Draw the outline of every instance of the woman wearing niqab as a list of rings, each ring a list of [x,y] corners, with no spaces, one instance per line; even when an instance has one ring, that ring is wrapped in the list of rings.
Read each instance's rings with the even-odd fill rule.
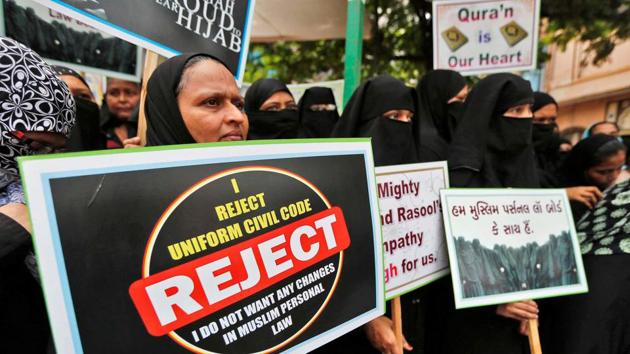
[[[539,173],[541,187],[546,188],[551,188],[558,187],[557,173],[567,153],[560,151],[561,145],[569,142],[562,139],[557,132],[558,127],[556,123],[536,123],[536,120],[533,125],[533,141]],[[549,105],[555,106],[557,111],[558,104],[551,96],[543,92],[534,92],[534,102],[532,110],[536,116],[536,112]]]
[[[72,69],[67,67],[56,65],[50,66],[57,76],[65,81],[64,77],[73,77],[77,79],[79,83],[83,85],[87,92],[86,94],[83,90],[81,94],[74,93],[71,84],[68,85],[74,97],[76,105],[76,121],[72,132],[66,146],[69,151],[81,151],[100,150],[106,148],[106,138],[99,125],[100,110],[99,106],[95,103],[94,98],[89,91],[89,86],[85,80],[79,73]]]
[[[334,95],[332,89],[325,87],[312,87],[305,91],[298,104],[300,116],[300,137],[307,138],[328,138],[339,118]]]
[[[463,102],[458,99],[454,99],[467,85],[463,76],[455,71],[447,70],[435,70],[426,74],[420,81],[417,87],[417,92],[419,99],[419,134],[419,155],[420,161],[425,162],[446,160],[448,152],[448,146],[451,141],[462,114]]]
[[[372,145],[375,166],[383,166],[414,163],[418,163],[414,133],[416,126],[413,116],[417,111],[417,104],[414,89],[408,87],[401,81],[387,75],[381,75],[365,82],[357,88],[348,102],[341,117],[333,130],[331,137],[370,137]],[[369,353],[376,351],[368,343],[362,330],[356,330],[334,342],[322,349],[321,353],[348,353],[352,352]],[[403,297],[402,301],[406,314],[403,325],[405,334],[410,342],[415,339],[415,323],[418,309],[414,306],[409,308],[406,303],[411,302],[411,297]],[[384,327],[371,324],[366,325],[369,333]],[[386,317],[380,317],[373,321],[390,322]]]
[[[452,139],[449,151],[450,184],[454,187],[483,188],[538,188],[538,181],[532,142],[532,122],[531,113],[521,114],[521,118],[510,117],[513,109],[529,105],[533,102],[533,94],[529,82],[513,74],[495,74],[483,79],[475,86],[467,97],[463,117]],[[435,290],[426,301],[430,301],[428,317],[436,320],[426,337],[425,352],[444,354],[464,354],[482,353],[486,354],[529,353],[527,338],[519,333],[519,321],[498,315],[499,309],[508,309],[512,304],[455,310],[452,287],[449,280],[441,279],[433,284]]]
[[[285,92],[292,96],[287,86],[282,82],[276,79],[267,78],[258,80],[251,85],[247,91],[245,97],[245,111],[248,117],[250,126],[248,140],[273,139],[292,139],[298,137],[299,129],[299,116],[298,111],[294,109],[270,110],[262,110],[261,107],[270,97],[279,92]]]
[[[399,120],[392,116],[384,116],[391,112],[403,110],[415,113],[417,106],[413,89],[405,86],[402,82],[387,75],[381,75],[365,82],[356,90],[348,102],[339,121],[333,130],[331,137],[371,137],[375,165],[382,166],[412,163],[418,162],[414,134],[415,121],[407,122]]]
[[[533,93],[529,82],[515,75],[509,74],[494,74],[480,81],[473,89],[467,99],[462,120],[451,142],[448,161],[451,185],[455,187],[487,188],[538,188],[539,184],[532,140],[532,118],[515,118],[504,115],[510,108],[533,103]]]

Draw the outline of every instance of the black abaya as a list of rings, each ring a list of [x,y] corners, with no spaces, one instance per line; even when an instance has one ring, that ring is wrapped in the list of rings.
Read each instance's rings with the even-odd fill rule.
[[[452,142],[449,159],[450,176],[451,186],[474,188],[497,188],[514,187],[533,188],[538,187],[538,182],[531,135],[532,118],[508,118],[503,115],[509,108],[523,104],[533,103],[533,94],[529,83],[520,77],[510,74],[496,74],[481,80],[468,96],[464,115]],[[442,318],[443,322],[433,329],[434,335],[427,338],[426,348],[428,353],[445,354],[524,354],[529,352],[527,337],[518,334],[519,321],[502,317],[496,314],[496,305],[469,309],[454,310],[453,287],[446,278],[435,283],[436,290],[428,300],[432,302],[428,307],[436,312],[430,317]]]
[[[369,80],[362,84],[354,93],[346,106],[342,116],[333,130],[332,137],[371,137],[375,162],[376,166],[382,166],[417,162],[416,149],[413,132],[414,122],[400,122],[384,117],[383,114],[393,110],[408,110],[415,114],[417,105],[414,90],[404,85],[404,83],[387,75],[382,75]],[[363,329],[360,328],[319,349],[317,353],[377,353],[376,349],[372,348],[365,336]],[[414,316],[403,316],[404,321],[403,328],[405,332],[416,331],[415,322],[417,318],[417,309],[414,304],[409,309],[414,312]],[[404,295],[403,302],[410,305],[412,297]]]

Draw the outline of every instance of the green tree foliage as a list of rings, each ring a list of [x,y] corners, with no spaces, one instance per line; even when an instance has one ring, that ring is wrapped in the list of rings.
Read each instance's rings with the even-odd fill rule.
[[[588,43],[587,51],[589,55],[584,59],[583,64],[590,62],[597,65],[602,64],[614,49],[616,45],[630,37],[630,0],[543,0],[541,16],[549,19],[549,24],[540,40],[545,44],[558,44],[563,50],[571,40],[576,39]]]
[[[363,50],[362,77],[367,78],[383,73],[389,73],[413,85],[426,70],[432,67],[432,40],[431,3],[425,0],[368,0],[366,4],[367,20],[371,25],[371,35],[369,40],[364,41]],[[596,64],[602,64],[616,45],[630,36],[630,0],[542,0],[542,17],[546,26],[546,32],[541,38],[541,45],[557,44],[563,49],[573,38],[589,43],[588,50],[590,54],[586,59]],[[264,77],[275,77],[287,82],[304,82],[339,79],[343,78],[344,40],[323,40],[307,42],[279,42],[268,44],[253,44],[250,49],[250,55],[245,75],[245,81],[251,82]],[[541,55],[542,60],[547,59],[545,55]]]

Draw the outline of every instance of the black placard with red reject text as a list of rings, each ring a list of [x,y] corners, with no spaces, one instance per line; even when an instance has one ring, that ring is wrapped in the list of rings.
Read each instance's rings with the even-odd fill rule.
[[[189,161],[176,161],[174,151],[162,150],[130,154],[90,156],[82,170],[66,171],[59,167],[86,162],[85,156],[26,160],[21,163],[33,209],[43,207],[48,223],[34,221],[36,246],[40,263],[52,265],[44,273],[44,286],[52,323],[68,323],[54,329],[56,349],[71,353],[148,352],[154,353],[219,352],[278,352],[314,349],[383,313],[382,266],[375,189],[368,142],[324,144],[293,144],[298,150],[287,157],[287,145],[235,145],[230,147],[198,148],[185,151]],[[208,160],[209,152],[222,158]],[[102,165],[115,160],[114,166]]]

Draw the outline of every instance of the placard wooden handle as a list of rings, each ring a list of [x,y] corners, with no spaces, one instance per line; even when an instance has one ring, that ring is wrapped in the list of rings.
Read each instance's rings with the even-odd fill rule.
[[[403,353],[403,341],[402,318],[400,297],[397,297],[391,300],[391,305],[392,319],[394,331],[395,336],[400,349],[399,353]]]
[[[541,344],[540,341],[538,327],[538,320],[528,320],[527,323],[529,333],[528,337],[529,337],[530,348],[531,354],[542,354]]]

